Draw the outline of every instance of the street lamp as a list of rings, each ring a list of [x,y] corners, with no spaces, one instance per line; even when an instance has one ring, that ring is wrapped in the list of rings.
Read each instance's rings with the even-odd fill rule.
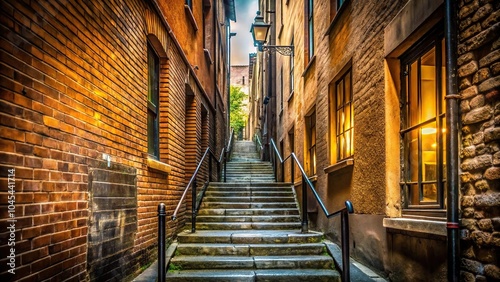
[[[270,45],[266,45],[268,33],[271,26],[271,24],[264,22],[264,18],[261,15],[260,11],[257,11],[257,15],[254,20],[254,22],[251,27],[250,31],[252,34],[254,42],[254,46],[258,47],[258,51],[268,51],[272,52],[276,51],[281,54],[285,56],[293,56],[294,52],[293,45],[286,46]]]

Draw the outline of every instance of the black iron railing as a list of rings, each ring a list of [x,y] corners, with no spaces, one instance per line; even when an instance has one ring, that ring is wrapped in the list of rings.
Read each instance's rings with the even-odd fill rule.
[[[256,145],[256,150],[259,155],[260,156],[262,157],[261,153],[264,149],[264,148],[258,135],[256,133],[254,136],[254,141]]]
[[[204,195],[210,181],[212,181],[213,175],[212,165],[215,159],[217,167],[217,177],[220,182],[222,176],[222,164],[224,167],[224,182],[226,182],[226,163],[231,157],[233,145],[233,140],[234,130],[232,130],[230,136],[227,146],[221,150],[219,158],[216,157],[211,149],[207,148],[204,153],[186,187],[172,216],[172,220],[175,221],[181,206],[185,199],[190,187],[192,192],[192,232],[196,232],[196,217]],[[165,244],[166,240],[166,223],[166,210],[164,202],[158,205],[158,281],[164,282],[166,278]],[[208,162],[208,176],[202,188],[200,195],[198,195],[197,184],[198,175],[202,169],[203,164],[207,160]]]
[[[270,141],[273,153],[275,154],[271,154],[271,161],[273,165],[276,181],[278,181],[277,169],[278,163],[281,167],[281,181],[284,182],[284,165],[287,160],[291,160],[291,183],[294,183],[295,174],[294,169],[295,165],[299,168],[302,179],[302,205],[301,209],[302,227],[302,232],[308,232],[307,203],[307,188],[309,187],[316,200],[327,218],[331,218],[338,215],[341,215],[341,229],[342,267],[342,281],[346,282],[350,280],[349,243],[349,219],[348,214],[354,212],[353,204],[349,201],[345,201],[345,208],[339,210],[330,214],[319,196],[313,184],[309,179],[295,153],[293,152],[287,157],[283,159],[280,154],[273,139],[270,140]]]

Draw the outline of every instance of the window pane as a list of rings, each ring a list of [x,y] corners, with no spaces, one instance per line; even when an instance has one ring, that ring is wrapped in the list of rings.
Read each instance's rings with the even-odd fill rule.
[[[421,148],[422,150],[422,161],[423,181],[436,181],[436,170],[437,156],[436,152],[437,144],[437,137],[436,139],[437,132],[435,127],[436,123],[434,122],[422,128],[421,136],[422,140]],[[427,171],[429,167],[435,168],[431,171]]]
[[[349,105],[345,107],[345,115],[344,130],[346,131],[351,128],[351,113],[351,109],[350,105]]]
[[[409,75],[407,76],[408,80],[407,82],[408,88],[407,100],[408,106],[408,118],[409,126],[415,125],[419,123],[418,98],[418,62],[415,62],[411,65]]]
[[[422,200],[420,201],[427,202],[437,202],[438,198],[437,197],[437,185],[434,183],[430,184],[423,184],[422,191]]]
[[[419,156],[418,143],[418,130],[413,130],[408,133],[409,142],[408,151],[408,161],[409,177],[408,181],[418,181]]]
[[[155,148],[155,122],[156,116],[150,111],[148,111],[148,153],[152,155],[156,155]]]
[[[422,56],[421,63],[421,116],[421,122],[426,121],[432,118],[436,118],[436,75],[435,62],[436,58],[435,53],[435,48],[434,48]]]
[[[441,70],[442,68],[441,75],[442,86],[441,99],[441,113],[445,113],[446,111],[446,103],[444,97],[445,99],[446,93],[446,75],[445,48],[445,44],[444,38],[441,43],[442,56],[441,59]]]
[[[420,201],[420,192],[418,186],[418,184],[411,184],[413,185],[409,185],[409,192],[410,202],[409,204],[415,205],[419,203]]]
[[[344,97],[343,92],[343,85],[341,80],[337,85],[337,89],[336,94],[337,92],[337,108],[339,108],[344,104],[343,97]]]

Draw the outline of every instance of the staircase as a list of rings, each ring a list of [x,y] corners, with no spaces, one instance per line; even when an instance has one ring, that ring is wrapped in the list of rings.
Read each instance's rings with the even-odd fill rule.
[[[169,248],[174,254],[169,263],[167,275],[167,281],[285,281],[340,281],[340,275],[334,268],[333,260],[322,240],[323,234],[314,232],[302,233],[298,207],[292,186],[288,183],[276,183],[271,166],[268,162],[259,161],[253,141],[238,141],[235,145],[232,161],[227,164],[227,183],[211,183],[207,189],[197,220],[195,234],[188,231],[181,232],[173,245]]]

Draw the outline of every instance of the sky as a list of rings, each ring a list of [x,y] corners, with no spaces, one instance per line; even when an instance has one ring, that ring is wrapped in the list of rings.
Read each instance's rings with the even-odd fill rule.
[[[253,53],[257,50],[253,45],[252,34],[251,36],[250,29],[258,9],[258,4],[257,0],[235,0],[236,22],[231,22],[231,32],[237,32],[236,36],[232,37],[231,42],[231,65],[247,65],[249,62],[249,53]]]

